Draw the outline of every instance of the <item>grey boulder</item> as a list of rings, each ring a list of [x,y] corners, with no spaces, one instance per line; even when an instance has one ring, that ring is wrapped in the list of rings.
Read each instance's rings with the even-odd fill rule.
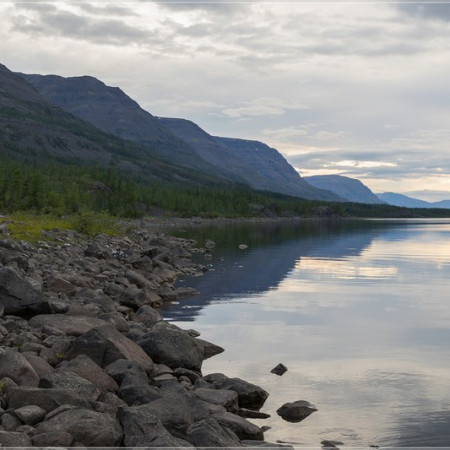
[[[14,315],[24,316],[28,317],[33,315],[52,312],[50,305],[41,292],[35,289],[28,281],[24,279],[10,266],[0,267],[0,308],[4,308],[4,313]]]
[[[221,427],[217,421],[212,418],[208,418],[197,422],[190,427],[187,433],[187,437],[190,443],[191,443],[197,448],[225,447],[230,448],[239,447],[243,447],[238,437],[228,428]]]
[[[119,445],[122,440],[123,435],[122,428],[118,420],[109,414],[97,412],[83,408],[77,408],[64,411],[39,424],[36,428],[35,435],[37,435],[51,432],[68,433],[73,436],[74,440],[82,444],[87,447],[110,447]]]
[[[80,355],[85,355],[89,357],[101,367],[105,367],[119,359],[125,359],[135,361],[143,367],[147,373],[151,373],[153,363],[151,359],[141,347],[134,342],[123,335],[111,325],[106,325],[101,327],[92,329],[86,333],[78,337],[73,343],[67,355],[67,359],[73,359]]]
[[[20,353],[10,348],[6,348],[0,358],[0,378],[8,377],[14,381],[17,385],[24,386],[38,386],[39,380],[39,376],[33,367],[27,359],[27,358]]]
[[[235,391],[238,396],[238,400],[240,408],[245,408],[258,410],[263,406],[269,394],[262,388],[239,378],[230,378],[222,374],[216,374],[205,375],[204,380],[212,384],[215,389],[225,389]]]

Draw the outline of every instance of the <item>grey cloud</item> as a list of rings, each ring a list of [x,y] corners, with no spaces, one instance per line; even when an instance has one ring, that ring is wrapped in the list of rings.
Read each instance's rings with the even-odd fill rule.
[[[200,11],[210,13],[228,14],[244,10],[252,1],[250,0],[242,2],[236,2],[233,0],[211,0],[207,1],[191,0],[156,0],[154,2],[168,9],[182,11]]]
[[[442,2],[432,2],[428,3],[424,2],[422,3],[401,3],[395,4],[395,7],[401,12],[412,17],[416,17],[424,19],[443,21],[450,21],[450,4]]]
[[[145,41],[152,37],[148,31],[132,27],[118,20],[109,19],[105,20],[79,15],[66,11],[48,11],[40,12],[38,19],[32,20],[24,20],[22,16],[17,16],[13,21],[13,29],[16,31],[29,32],[42,35],[56,35],[104,44],[109,44],[128,45],[132,43]]]
[[[77,4],[80,9],[92,14],[100,14],[104,16],[122,17],[137,16],[139,15],[130,7],[126,7],[114,5],[110,5],[106,4],[107,5],[100,4],[101,6],[94,5],[90,3],[81,3]]]

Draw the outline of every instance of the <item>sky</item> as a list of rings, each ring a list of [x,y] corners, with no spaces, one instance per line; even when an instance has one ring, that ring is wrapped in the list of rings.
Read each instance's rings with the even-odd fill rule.
[[[59,0],[37,1],[2,0],[0,4],[0,62],[13,71],[68,76],[92,75],[111,86],[118,86],[154,116],[190,118],[211,135],[260,140],[280,151],[302,176],[339,174],[359,179],[375,192],[398,192],[431,201],[450,198],[450,3],[304,1],[267,2],[257,1],[119,1]]]

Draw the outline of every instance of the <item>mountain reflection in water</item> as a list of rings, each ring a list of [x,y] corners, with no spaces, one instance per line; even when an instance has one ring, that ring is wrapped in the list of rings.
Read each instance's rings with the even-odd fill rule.
[[[314,222],[289,226],[233,226],[200,228],[183,232],[180,236],[197,239],[201,247],[208,238],[217,242],[211,261],[199,254],[200,262],[213,265],[203,277],[182,280],[180,284],[195,287],[201,294],[167,306],[163,316],[183,327],[198,329],[204,338],[224,347],[227,351],[204,362],[203,373],[221,372],[248,380],[265,388],[271,394],[262,410],[272,417],[254,422],[272,427],[265,435],[268,441],[282,440],[319,449],[321,440],[338,440],[349,446],[427,447],[450,446],[450,309],[448,305],[448,293],[450,289],[450,221],[366,221],[329,224]],[[284,402],[307,399],[319,409],[299,425],[284,422],[275,412]],[[269,372],[280,361],[289,368],[281,378]],[[239,243],[249,245],[246,250],[238,250]]]

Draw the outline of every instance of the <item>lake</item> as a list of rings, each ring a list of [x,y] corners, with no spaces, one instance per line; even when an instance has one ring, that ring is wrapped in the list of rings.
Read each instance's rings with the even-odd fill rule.
[[[373,220],[330,223],[311,222],[279,225],[231,225],[182,230],[178,236],[197,239],[200,248],[208,238],[217,243],[209,260],[198,254],[199,261],[211,268],[204,276],[181,280],[180,284],[196,288],[201,294],[171,305],[163,313],[165,317],[183,328],[193,328],[201,332],[202,337],[225,348],[225,352],[204,362],[203,373],[223,372],[229,376],[239,377],[263,387],[271,394],[262,410],[272,416],[268,419],[252,421],[272,428],[264,434],[267,441],[284,441],[300,447],[320,447],[321,440],[337,440],[348,446],[431,447],[450,446],[450,220]],[[275,412],[284,402],[307,399],[319,410],[300,423],[286,423]],[[280,378],[269,371],[281,361],[289,370]],[[240,250],[238,244],[246,244],[248,248]]]

